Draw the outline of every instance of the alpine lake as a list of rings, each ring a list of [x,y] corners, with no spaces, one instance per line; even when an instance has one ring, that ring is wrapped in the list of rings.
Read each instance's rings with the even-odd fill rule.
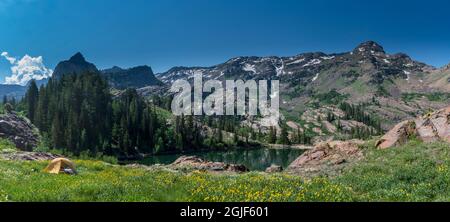
[[[253,149],[235,149],[223,151],[209,151],[193,152],[186,154],[171,154],[150,156],[143,159],[139,163],[146,165],[164,164],[163,165],[174,163],[173,162],[182,155],[196,156],[208,161],[217,162],[222,162],[230,164],[240,164],[244,165],[252,171],[263,171],[272,165],[277,165],[285,168],[303,153],[306,150],[298,149],[281,149],[259,148],[255,148]]]

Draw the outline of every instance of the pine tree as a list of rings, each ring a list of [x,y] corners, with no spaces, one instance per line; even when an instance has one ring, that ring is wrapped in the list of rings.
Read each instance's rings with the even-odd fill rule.
[[[280,144],[289,145],[291,144],[289,138],[288,129],[286,124],[282,124],[280,136],[279,141]]]
[[[35,80],[31,80],[29,84],[29,87],[27,92],[25,96],[27,103],[26,101],[27,107],[27,116],[33,124],[34,122],[35,124],[35,115],[39,97],[39,91],[37,86]]]
[[[271,126],[269,129],[269,135],[268,142],[271,144],[275,144],[277,141],[277,133],[275,127]]]

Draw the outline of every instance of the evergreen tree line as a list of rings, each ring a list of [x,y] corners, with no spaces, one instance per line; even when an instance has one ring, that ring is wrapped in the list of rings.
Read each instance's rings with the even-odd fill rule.
[[[266,135],[261,131],[261,128],[255,129],[246,125],[240,124],[246,119],[241,116],[228,116],[222,115],[224,116],[206,116],[198,117],[201,122],[208,127],[216,129],[217,132],[215,134],[217,137],[215,142],[220,144],[227,145],[223,137],[223,132],[227,132],[232,133],[234,137],[231,145],[237,145],[241,140],[249,144],[250,140],[257,141],[263,141],[266,139]],[[229,139],[227,143],[230,143]]]
[[[17,105],[17,102],[15,97],[11,97],[10,99],[7,95],[4,95],[2,103],[4,105],[8,103],[13,106],[13,107]]]
[[[370,115],[366,114],[364,111],[364,106],[362,105],[353,105],[344,102],[340,104],[340,108],[344,113],[345,115],[343,119],[348,120],[355,120],[359,122],[361,122],[368,126],[373,127],[375,130],[374,135],[382,133],[382,129],[380,121],[378,119],[374,118]]]
[[[174,123],[169,122],[159,114],[158,107],[144,99],[133,89],[128,89],[116,98],[111,95],[107,81],[100,74],[90,73],[78,75],[66,75],[59,79],[51,79],[47,85],[38,88],[35,82],[31,81],[25,96],[21,102],[29,119],[40,131],[47,146],[53,149],[60,149],[77,155],[85,152],[95,155],[101,154],[119,156],[131,156],[141,153],[147,153],[178,152],[190,149],[200,149],[204,145],[199,124],[193,121],[192,117],[177,117]],[[167,104],[167,99],[157,97],[157,102],[161,104]]]
[[[290,135],[289,137],[289,131],[288,127],[286,123],[281,123],[281,130],[279,134],[278,135],[277,130],[274,126],[269,128],[268,139],[268,143],[273,144],[281,144],[285,145],[298,144],[311,144],[312,142],[312,138],[313,137],[308,134],[306,129],[302,130],[299,126],[296,131],[297,132],[293,132],[291,137]]]

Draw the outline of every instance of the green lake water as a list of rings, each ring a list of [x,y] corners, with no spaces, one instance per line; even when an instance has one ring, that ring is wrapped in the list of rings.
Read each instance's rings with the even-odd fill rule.
[[[239,149],[227,151],[219,151],[197,152],[186,154],[187,155],[193,155],[209,161],[218,162],[222,162],[232,164],[242,164],[253,171],[264,171],[265,169],[273,164],[281,166],[285,168],[305,151],[304,150],[294,149],[268,149],[262,148],[260,149],[253,149],[249,150]],[[170,164],[184,154],[172,154],[170,155],[162,155],[147,157],[141,163],[146,165],[163,164]]]

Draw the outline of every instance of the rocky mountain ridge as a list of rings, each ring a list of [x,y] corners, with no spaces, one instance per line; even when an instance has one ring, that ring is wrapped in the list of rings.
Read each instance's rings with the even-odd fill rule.
[[[315,74],[323,72],[323,70],[344,66],[355,67],[364,66],[364,64],[370,64],[381,71],[380,76],[382,74],[398,76],[408,80],[409,73],[422,72],[435,69],[435,68],[420,62],[415,61],[405,54],[401,53],[390,55],[385,52],[382,46],[372,41],[368,41],[361,44],[350,52],[331,54],[326,54],[321,52],[305,53],[290,57],[258,57],[254,56],[250,57],[238,57],[231,59],[224,63],[209,67],[175,67],[166,72],[157,74],[157,75],[164,83],[170,83],[177,79],[186,78],[192,78],[193,74],[198,73],[203,74],[204,79],[225,79],[223,78],[259,79],[263,78],[288,80],[292,77],[300,77],[307,82],[315,82],[318,78]],[[372,80],[377,82],[377,79]]]
[[[115,66],[109,69],[102,70],[100,71],[93,63],[87,62],[83,55],[79,53],[74,54],[69,60],[60,62],[56,67],[52,78],[60,78],[64,75],[79,74],[87,72],[100,73],[105,76],[108,80],[113,88],[119,89],[134,88],[140,88],[150,86],[157,86],[163,84],[155,77],[151,67],[147,66],[140,66],[134,67],[127,69],[123,69],[117,66]]]
[[[352,119],[344,120],[345,114],[338,105],[344,102],[356,105],[361,105],[367,115],[380,120],[383,129],[387,130],[400,121],[422,114],[430,109],[438,109],[446,106],[450,101],[450,71],[446,68],[439,69],[415,60],[403,53],[388,54],[382,46],[373,41],[368,41],[360,44],[351,51],[347,52],[327,54],[322,52],[303,53],[295,56],[287,57],[258,57],[254,56],[246,57],[237,57],[220,64],[209,67],[175,67],[166,72],[155,74],[159,79],[168,85],[178,79],[192,80],[194,74],[202,74],[204,80],[213,79],[221,80],[232,79],[268,79],[280,79],[281,101],[280,105],[283,116],[292,130],[306,131],[325,140],[330,136],[335,136],[339,124],[345,124],[350,128],[365,128],[369,131],[371,126]],[[325,120],[330,112],[336,117],[332,122]]]
[[[113,87],[118,89],[135,88],[140,88],[150,86],[156,86],[163,84],[155,77],[151,67],[147,66],[139,66],[127,69],[123,69],[119,67],[115,66],[111,68],[100,71],[110,82]]]

